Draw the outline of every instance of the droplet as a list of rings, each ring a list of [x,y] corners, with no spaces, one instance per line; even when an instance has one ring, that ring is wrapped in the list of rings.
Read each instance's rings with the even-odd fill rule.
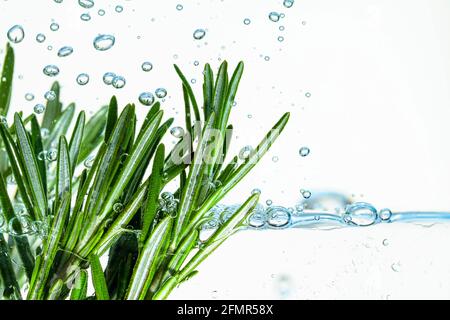
[[[56,99],[56,93],[54,91],[50,90],[51,91],[47,91],[44,95],[44,98],[48,101],[52,101]]]
[[[53,22],[52,24],[51,22],[50,29],[52,31],[58,31],[59,29],[59,24],[55,22]]]
[[[280,14],[276,12],[270,12],[269,15],[269,19],[274,22],[278,22],[280,18]]]
[[[242,148],[239,153],[239,158],[243,160],[245,160],[250,157],[253,152],[253,148],[250,146],[246,146]]]
[[[58,56],[61,57],[66,57],[73,53],[73,48],[69,46],[63,46],[65,47],[61,47],[58,51]]]
[[[267,209],[268,222],[270,226],[277,227],[282,227],[288,225],[291,219],[290,212],[283,207],[274,206]]]
[[[120,5],[116,5],[115,10],[118,14],[119,13],[123,12],[123,6]]]
[[[348,224],[359,226],[369,226],[375,223],[377,219],[377,210],[370,204],[363,202],[358,202],[351,204],[346,207],[346,211],[344,215],[344,219],[346,217],[350,218]]]
[[[284,0],[283,5],[287,8],[291,8],[293,6],[294,2],[294,0]]]
[[[45,68],[44,66],[43,73],[46,75],[50,77],[54,77],[58,75],[60,71],[58,67],[55,65],[47,65]]]
[[[171,128],[170,133],[176,138],[182,138],[185,134],[184,129],[181,127],[178,126],[176,127]]]
[[[159,88],[155,90],[155,95],[159,98],[161,99],[166,97],[167,93],[166,89],[162,88]]]
[[[105,10],[103,9],[99,9],[98,12],[99,17],[100,16],[104,16],[105,14]]]
[[[148,72],[152,70],[153,66],[151,62],[145,61],[147,62],[143,62],[141,66],[142,70],[146,72]]]
[[[305,97],[310,98],[311,97],[311,93],[310,92],[306,92],[305,95]]]
[[[26,93],[25,95],[25,99],[28,101],[30,101],[34,100],[35,97],[34,94],[30,93]]]
[[[311,196],[311,192],[307,190],[301,189],[300,192],[304,199],[309,199]]]
[[[91,168],[93,164],[95,159],[94,156],[91,155],[89,156],[85,159],[84,163],[83,163],[86,168]]]
[[[309,155],[310,151],[311,150],[307,147],[301,147],[299,151],[300,156],[305,157]]]
[[[94,2],[93,0],[78,0],[79,5],[84,8],[88,9],[93,7],[95,3]]]
[[[155,99],[154,95],[152,93],[148,92],[144,92],[139,95],[139,102],[144,105],[147,106],[149,106],[153,104]]]
[[[93,44],[96,50],[103,51],[105,51],[111,48],[115,43],[115,37],[111,35],[104,34],[100,34],[102,35],[99,35],[94,39]]]
[[[21,25],[15,25],[9,29],[7,33],[7,36],[10,42],[11,41],[13,43],[19,43],[24,39],[25,35],[23,28]]]
[[[50,149],[47,153],[47,160],[52,162],[57,160],[57,149],[54,148]]]
[[[401,270],[401,263],[399,262],[395,262],[397,263],[393,263],[391,266],[391,269],[395,272],[400,272]]]
[[[183,5],[179,4],[177,4],[176,7],[177,10],[179,11],[183,10]]]
[[[42,104],[36,104],[33,109],[36,114],[42,114],[45,110],[45,106]]]
[[[253,189],[251,193],[252,195],[257,194],[261,194],[261,190],[257,188]]]
[[[92,18],[91,17],[89,13],[84,13],[80,15],[80,19],[84,21],[88,21]]]
[[[40,33],[36,35],[36,40],[38,43],[42,43],[46,40],[46,36],[44,34]]]
[[[117,213],[118,213],[122,211],[123,211],[123,204],[118,202],[119,203],[115,203],[113,206],[113,210]]]
[[[103,76],[103,82],[107,85],[111,85],[113,81],[116,76],[116,74],[111,72],[106,72]]]
[[[196,40],[200,40],[204,38],[206,34],[206,31],[203,29],[196,29],[193,34],[194,39]]]
[[[112,82],[113,87],[117,89],[120,89],[124,87],[126,83],[126,79],[122,76],[115,76]]]
[[[392,215],[392,211],[389,209],[387,208],[385,208],[380,210],[379,215],[380,219],[384,221],[388,221],[390,219]]]
[[[243,22],[245,25],[249,25],[251,22],[252,21],[248,18],[245,18]]]
[[[89,81],[89,75],[85,73],[82,73],[77,76],[76,81],[79,85],[86,85]]]

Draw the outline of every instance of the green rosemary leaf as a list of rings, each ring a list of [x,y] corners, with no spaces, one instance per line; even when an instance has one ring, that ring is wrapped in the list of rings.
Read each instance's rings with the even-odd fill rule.
[[[97,111],[90,119],[85,125],[82,142],[77,164],[81,163],[84,160],[103,142],[108,109],[108,106],[104,106]]]
[[[189,82],[176,64],[175,63],[174,67],[177,73],[182,81],[183,85],[186,89],[191,100],[192,106],[193,108],[196,121],[199,122],[200,120],[200,114],[197,102],[191,86],[190,86]]]
[[[157,225],[147,240],[140,255],[136,264],[127,294],[126,299],[133,300],[140,300],[145,299],[146,296],[157,267],[158,258],[170,235],[173,217],[167,216]]]
[[[215,123],[214,124],[214,128],[221,129],[221,122],[225,111],[223,107],[224,105],[224,101],[226,97],[228,87],[227,63],[225,60],[221,65],[219,69],[214,88],[213,106],[213,110],[216,115]]]
[[[157,212],[158,206],[159,195],[161,191],[163,184],[162,179],[164,160],[164,155],[165,149],[163,144],[160,144],[157,150],[153,163],[152,171],[149,180],[149,184],[147,197],[146,202],[145,211],[143,211],[141,234],[140,235],[140,242],[143,244],[147,238],[147,234],[148,234],[152,225]]]
[[[71,291],[70,300],[82,300],[86,299],[87,291],[87,284],[88,276],[86,271],[84,270],[80,270],[80,272],[75,282],[74,287]]]
[[[24,169],[31,187],[31,194],[38,218],[43,220],[47,212],[47,198],[44,189],[41,177],[39,173],[38,163],[26,130],[21,119],[17,113],[14,118],[14,122],[16,126],[16,132],[18,141],[18,145],[24,164]]]
[[[214,87],[214,83],[213,72],[210,65],[206,63],[203,74],[204,76],[203,90],[204,104],[204,119],[208,119],[213,110],[213,103]]]
[[[109,300],[109,295],[103,270],[98,256],[94,254],[93,253],[90,257],[90,259],[91,273],[96,296],[97,300]]]
[[[0,274],[4,282],[5,288],[3,292],[3,296],[8,299],[22,299],[20,293],[20,287],[17,281],[16,277],[12,263],[9,253],[7,244],[2,234],[0,232]]]
[[[8,43],[6,47],[6,52],[4,60],[3,67],[0,77],[1,81],[0,82],[0,116],[6,116],[8,113],[10,103],[12,87],[13,76],[14,70],[14,62],[15,58],[13,49]]]
[[[228,122],[229,117],[236,95],[240,80],[242,76],[244,69],[244,65],[242,61],[240,61],[233,74],[227,89],[225,100],[223,101],[223,105],[218,127],[222,129],[226,127]]]
[[[75,104],[70,104],[61,114],[61,116],[52,124],[52,128],[49,135],[45,140],[44,147],[48,151],[51,147],[51,143],[59,140],[60,136],[65,135],[72,121],[75,111]]]
[[[41,129],[36,117],[34,115],[31,119],[31,140],[33,148],[35,155],[38,160],[38,166],[40,175],[42,179],[44,193],[47,194],[47,181],[46,158],[41,135]]]
[[[68,149],[67,142],[64,136],[61,136],[59,140],[58,157],[57,167],[56,190],[55,207],[59,207],[59,203],[62,201],[63,195],[67,194],[71,194],[71,174],[72,172],[70,162],[70,158]]]
[[[85,112],[81,111],[78,116],[70,141],[69,146],[69,151],[71,167],[72,170],[71,175],[73,175],[76,166],[78,162],[78,158],[80,151],[84,132],[85,124]]]
[[[104,138],[106,143],[108,141],[116,123],[118,118],[118,105],[117,100],[115,96],[113,96],[110,101],[108,109],[108,113],[105,131],[105,136]]]
[[[53,91],[55,95],[55,99],[51,100],[47,100],[45,111],[41,127],[47,130],[52,131],[53,128],[56,121],[60,116],[62,111],[62,105],[60,102],[60,86],[58,82],[54,82],[51,87],[51,91]]]

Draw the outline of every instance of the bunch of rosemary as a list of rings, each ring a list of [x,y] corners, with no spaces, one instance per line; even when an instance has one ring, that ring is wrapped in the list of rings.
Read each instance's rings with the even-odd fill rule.
[[[258,201],[258,194],[254,194],[224,223],[205,241],[199,243],[199,229],[206,220],[208,212],[250,171],[279,135],[288,121],[289,115],[285,113],[244,162],[235,156],[225,165],[232,127],[228,120],[243,70],[243,62],[239,63],[229,80],[226,61],[222,63],[215,78],[211,68],[207,63],[204,70],[203,104],[200,108],[190,85],[178,67],[174,66],[181,80],[185,104],[185,133],[170,152],[161,142],[174,119],[163,120],[163,113],[158,102],[150,108],[141,127],[137,128],[135,106],[129,103],[120,113],[116,98],[112,97],[109,105],[101,108],[88,121],[83,110],[75,117],[75,104],[64,107],[59,98],[59,84],[54,82],[52,88],[57,98],[47,102],[45,112],[40,119],[34,114],[15,113],[11,125],[6,122],[10,102],[14,65],[14,51],[8,44],[2,71],[0,86],[0,207],[5,226],[0,235],[0,276],[1,298],[7,299],[165,299],[178,284],[195,274],[197,266],[237,229],[251,213]],[[177,184],[176,191],[170,194],[165,191],[169,182]],[[88,296],[89,269],[95,293]]]

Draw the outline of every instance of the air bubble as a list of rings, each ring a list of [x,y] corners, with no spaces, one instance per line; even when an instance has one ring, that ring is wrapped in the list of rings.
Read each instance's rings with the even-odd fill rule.
[[[119,212],[123,211],[123,204],[118,202],[119,203],[115,203],[113,206],[113,210],[117,213],[121,213]]]
[[[141,67],[144,72],[148,72],[152,70],[153,68],[153,66],[151,62],[145,61],[147,62],[143,62],[141,66]]]
[[[382,209],[381,209],[379,213],[379,216],[382,221],[387,221],[391,218],[392,214],[392,211],[390,209],[386,208]]]
[[[76,81],[79,85],[86,85],[89,81],[89,75],[85,73],[82,73],[77,76]]]
[[[283,3],[283,5],[287,8],[291,8],[293,6],[294,2],[294,0],[284,0]]]
[[[280,18],[280,14],[276,12],[270,12],[269,15],[269,19],[274,22],[278,22]]]
[[[93,42],[94,48],[99,51],[105,51],[110,49],[115,43],[115,37],[111,35],[103,34],[101,34],[96,37]]]
[[[117,89],[120,89],[124,87],[126,83],[126,79],[122,76],[115,76],[112,82],[113,87]]]
[[[196,29],[193,34],[194,39],[196,40],[200,40],[204,38],[206,34],[206,31],[203,29]]]
[[[38,43],[42,43],[46,40],[46,36],[44,34],[40,33],[36,35],[36,40]]]
[[[246,146],[242,148],[239,153],[239,158],[243,160],[245,160],[249,158],[253,152],[253,148],[250,146]]]
[[[153,94],[149,92],[144,92],[139,95],[139,102],[144,105],[147,106],[148,106],[152,105],[155,99]]]
[[[61,47],[58,52],[58,56],[61,57],[66,57],[72,54],[73,52],[73,48],[69,46],[63,46],[65,47]]]
[[[179,11],[183,10],[183,5],[179,4],[177,4],[176,7],[177,10]]]
[[[88,9],[92,8],[94,5],[95,4],[93,0],[78,0],[78,4],[82,7]]]
[[[121,5],[117,5],[115,8],[115,10],[118,14],[119,13],[123,12],[123,7]]]
[[[51,91],[47,91],[44,95],[44,98],[48,101],[52,101],[56,99],[56,93],[54,91],[50,90]]]
[[[161,99],[166,97],[167,93],[166,89],[162,88],[159,88],[155,90],[155,95],[159,98]]]
[[[282,227],[286,226],[290,223],[291,217],[290,212],[284,208],[282,207],[271,207],[267,209],[267,215],[268,219],[267,222],[268,222],[270,226],[279,228]]]
[[[34,94],[30,93],[26,93],[25,95],[25,99],[28,101],[30,101],[34,100],[35,97]]]
[[[80,15],[80,19],[84,21],[88,21],[92,18],[91,17],[89,13],[84,13]]]
[[[50,24],[50,30],[53,31],[58,31],[60,26],[59,25],[58,23],[54,22]]]
[[[248,18],[245,18],[243,21],[243,22],[245,25],[249,25],[251,22],[252,21]]]
[[[185,134],[184,129],[181,127],[173,127],[172,129],[171,127],[170,133],[176,138],[182,138]]]
[[[19,43],[24,39],[25,35],[23,27],[20,25],[15,25],[9,29],[7,33],[7,36],[10,42],[11,41],[13,43]]]
[[[103,76],[103,82],[107,85],[111,85],[113,81],[116,76],[116,74],[111,72],[106,72]]]
[[[299,151],[300,156],[305,157],[309,155],[310,153],[310,149],[307,147],[301,147]]]
[[[58,75],[60,71],[58,67],[55,65],[47,65],[45,68],[44,66],[43,73],[46,75],[50,77],[54,77]]]
[[[45,110],[45,106],[42,104],[36,104],[33,109],[36,114],[42,114]]]
[[[378,215],[377,214],[377,210],[370,204],[363,202],[357,202],[346,206],[346,211],[344,217],[350,218],[348,224],[359,226],[369,226],[375,223],[377,219]]]

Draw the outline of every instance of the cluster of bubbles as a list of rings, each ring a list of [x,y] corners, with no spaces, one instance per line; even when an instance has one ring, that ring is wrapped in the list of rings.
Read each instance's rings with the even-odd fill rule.
[[[167,90],[163,88],[158,88],[155,90],[155,94],[154,94],[150,92],[143,92],[140,94],[138,99],[140,103],[146,106],[149,106],[153,104],[155,100],[155,96],[160,99],[164,99],[167,95]]]
[[[172,193],[168,192],[163,192],[160,199],[159,200],[159,207],[160,213],[164,214],[165,215],[175,216],[177,211],[178,205],[178,201]]]
[[[112,85],[114,88],[119,89],[123,88],[126,84],[126,78],[120,75],[116,75],[115,73],[111,72],[106,72],[103,76],[103,82],[107,85]]]
[[[21,236],[34,235],[43,238],[47,236],[48,232],[48,223],[40,221],[34,221],[30,215],[26,211],[24,206],[18,203],[14,208],[15,216],[10,219],[7,219],[4,213],[0,210],[0,232],[6,234],[10,236]]]

